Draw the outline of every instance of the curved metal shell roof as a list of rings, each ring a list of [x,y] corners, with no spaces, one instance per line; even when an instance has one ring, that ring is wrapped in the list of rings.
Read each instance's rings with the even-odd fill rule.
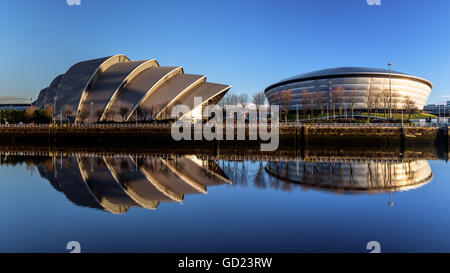
[[[386,69],[373,68],[357,67],[340,67],[338,68],[332,68],[320,70],[299,74],[295,76],[287,78],[281,81],[271,85],[265,89],[265,93],[266,92],[271,89],[282,85],[296,82],[326,78],[344,77],[365,76],[371,75],[372,76],[378,76],[389,77],[390,74],[394,78],[407,78],[421,82],[422,82],[428,85],[432,88],[433,86],[431,82],[425,79],[400,72],[394,71],[390,71]]]
[[[48,88],[43,88],[34,104],[38,107],[43,108],[51,104],[56,100],[54,113],[58,116],[60,112],[72,122],[118,121],[116,117],[119,112],[124,121],[132,119],[139,107],[150,107],[157,104],[161,109],[176,102],[191,105],[186,99],[193,99],[192,94],[200,95],[205,99],[202,103],[206,102],[217,95],[222,95],[232,86],[215,84],[206,82],[206,76],[185,74],[181,66],[160,66],[156,60],[138,61],[132,61],[122,53],[114,56],[79,62],[70,67],[65,74],[58,76]],[[121,113],[126,106],[128,113]]]
[[[113,213],[125,213],[132,207],[155,209],[163,202],[181,202],[186,194],[207,193],[207,186],[212,186],[230,183],[227,177],[223,175],[221,170],[214,161],[200,159],[193,156],[184,156],[177,158],[183,165],[175,164],[173,160],[161,157],[151,158],[138,158],[139,165],[131,156],[118,157],[114,156],[95,157],[77,156],[66,156],[58,160],[57,164],[65,164],[65,168],[56,170],[55,166],[44,165],[39,167],[39,173],[50,182],[56,190],[64,193],[69,200],[78,205],[107,211]],[[165,170],[166,175],[161,175],[160,168]],[[196,159],[200,164],[193,163]]]

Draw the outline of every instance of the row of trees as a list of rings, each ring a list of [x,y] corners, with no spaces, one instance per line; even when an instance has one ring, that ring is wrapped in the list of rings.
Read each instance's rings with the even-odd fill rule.
[[[266,100],[266,95],[262,92],[258,92],[254,94],[253,94],[250,102],[249,95],[245,94],[232,94],[228,93],[223,97],[219,103],[220,106],[229,105],[242,104],[253,103],[258,106],[260,105],[264,105]]]
[[[35,107],[30,107],[25,110],[21,110],[11,109],[0,110],[0,118],[2,124],[7,123],[14,124],[21,123],[32,123],[41,124],[50,123],[52,115],[45,110],[38,109]]]
[[[313,116],[314,112],[320,111],[323,116],[325,111],[330,111],[333,117],[338,113],[340,117],[345,112],[350,111],[352,119],[356,108],[367,109],[369,117],[374,112],[379,113],[380,111],[384,113],[386,119],[391,108],[393,113],[402,111],[407,114],[409,119],[411,114],[417,111],[416,103],[411,98],[398,96],[396,93],[392,93],[388,90],[378,91],[369,90],[367,94],[363,94],[359,91],[355,90],[350,91],[346,90],[342,87],[338,87],[328,92],[324,91],[320,92],[311,92],[308,90],[303,90],[300,95],[300,108],[305,116],[309,111]],[[287,119],[288,111],[294,101],[294,92],[291,90],[283,90],[279,96],[274,97],[274,103],[282,106],[285,114],[285,119]]]

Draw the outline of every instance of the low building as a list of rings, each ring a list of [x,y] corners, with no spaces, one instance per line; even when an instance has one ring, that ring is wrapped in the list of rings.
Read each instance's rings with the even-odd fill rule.
[[[423,111],[427,113],[439,116],[449,116],[450,114],[450,101],[447,101],[446,104],[431,104],[425,105]]]
[[[31,107],[31,103],[7,103],[3,104],[0,104],[0,110],[10,110],[14,109],[16,110],[23,111],[30,107]]]

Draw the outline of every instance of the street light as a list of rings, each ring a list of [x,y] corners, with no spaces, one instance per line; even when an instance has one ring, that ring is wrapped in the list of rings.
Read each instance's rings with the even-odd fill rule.
[[[392,119],[392,86],[391,81],[392,83],[391,69],[392,63],[389,62],[388,64],[389,70],[389,87],[390,91],[389,106],[389,119]]]
[[[90,102],[91,110],[91,123],[94,123],[93,112],[93,106],[94,102],[92,101]]]
[[[393,207],[394,206],[394,202],[392,200],[392,192],[390,192],[389,196],[389,200],[388,205],[389,207]]]
[[[56,93],[54,97],[53,110],[53,120],[56,125],[56,103],[57,97]]]

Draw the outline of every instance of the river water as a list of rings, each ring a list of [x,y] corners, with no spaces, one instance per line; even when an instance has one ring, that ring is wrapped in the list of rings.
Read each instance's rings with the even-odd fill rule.
[[[450,252],[450,169],[447,161],[417,156],[409,158],[392,156],[388,157],[344,155],[305,157],[218,157],[194,154],[171,155],[167,154],[139,154],[58,153],[28,155],[2,152],[0,176],[0,252],[71,252],[66,248],[69,241],[78,241],[82,252],[370,252],[366,248],[368,241],[379,241],[382,252]]]

